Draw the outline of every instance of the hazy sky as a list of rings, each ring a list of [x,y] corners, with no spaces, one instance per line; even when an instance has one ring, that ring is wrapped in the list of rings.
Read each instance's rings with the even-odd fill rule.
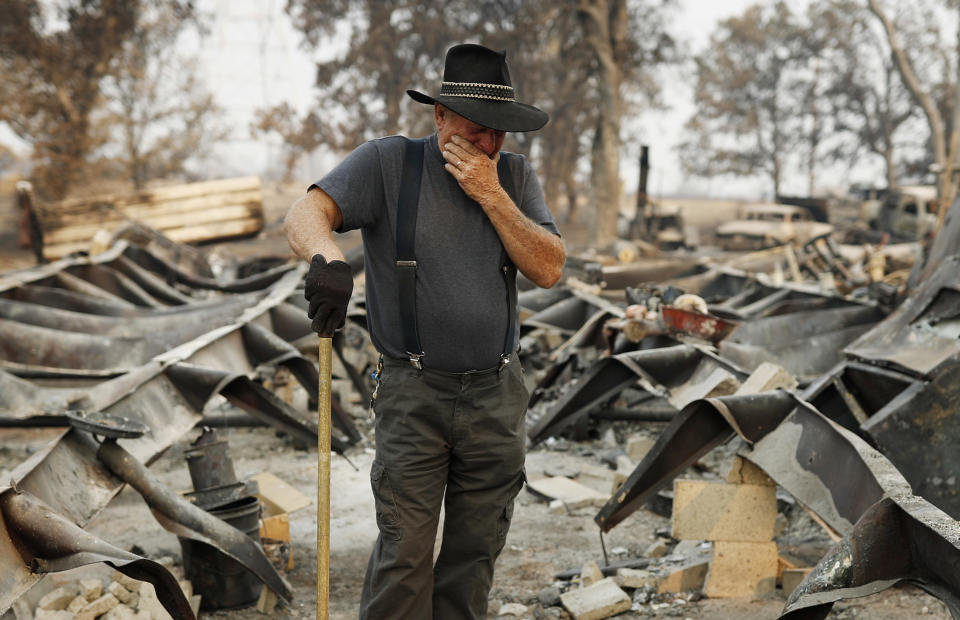
[[[293,27],[284,10],[287,0],[199,0],[196,7],[212,16],[209,32],[205,38],[185,45],[184,50],[195,48],[205,75],[207,85],[225,110],[224,119],[232,132],[228,142],[217,150],[215,159],[203,173],[225,175],[264,174],[279,166],[283,154],[278,143],[250,137],[249,127],[256,109],[287,102],[302,111],[312,104],[313,66],[316,56],[301,47],[301,36]],[[648,111],[638,125],[641,142],[650,146],[651,168],[647,190],[653,195],[703,195],[769,198],[770,184],[766,179],[736,180],[726,178],[692,179],[684,178],[675,148],[682,138],[683,125],[693,112],[691,74],[688,80],[671,80],[665,86],[663,98],[670,106],[666,111]],[[719,20],[741,13],[756,0],[680,0],[673,32],[683,39],[692,52],[701,51]],[[628,193],[637,189],[639,143],[626,144],[621,171]],[[335,156],[317,156],[301,165],[296,176],[311,181],[337,162]],[[805,170],[786,178],[785,192],[805,193]],[[847,171],[819,174],[826,184],[850,175]],[[9,134],[0,128],[0,141],[11,142]],[[808,0],[799,0],[791,5],[796,10],[806,5]]]
[[[280,158],[279,147],[249,138],[248,125],[256,108],[288,101],[302,111],[312,104],[313,59],[300,45],[300,36],[284,12],[285,0],[202,0],[197,4],[203,11],[211,11],[215,17],[210,34],[200,45],[202,64],[208,68],[208,83],[227,112],[234,131],[230,145],[222,149],[216,164],[238,174],[261,173]],[[687,81],[673,80],[666,84],[663,99],[670,105],[668,110],[647,112],[638,126],[641,140],[650,147],[651,169],[647,190],[654,195],[686,194],[740,196],[752,198],[769,198],[770,184],[766,179],[737,180],[726,178],[704,179],[684,178],[675,149],[680,140],[684,123],[693,112],[692,90]],[[719,20],[741,13],[757,0],[680,0],[673,32],[684,40],[692,52],[701,51]],[[639,143],[626,145],[622,166],[622,174],[627,192],[637,189]],[[318,156],[300,166],[298,175],[311,180],[336,163],[336,158]],[[806,174],[802,172],[785,180],[787,191],[805,192]],[[807,4],[807,0],[799,0],[791,6],[798,11]],[[830,175],[821,174],[828,182]]]

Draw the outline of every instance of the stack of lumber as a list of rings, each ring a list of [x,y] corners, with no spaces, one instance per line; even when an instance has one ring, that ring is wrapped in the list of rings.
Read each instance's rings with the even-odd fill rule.
[[[43,257],[52,260],[89,247],[94,234],[101,229],[111,231],[131,221],[140,222],[160,231],[169,238],[180,243],[195,242],[249,235],[259,232],[264,225],[261,185],[259,176],[208,181],[149,189],[126,195],[107,195],[34,205],[42,246]]]

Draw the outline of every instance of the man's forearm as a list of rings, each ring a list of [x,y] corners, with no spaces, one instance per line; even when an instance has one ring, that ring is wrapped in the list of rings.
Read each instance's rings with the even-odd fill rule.
[[[561,277],[565,256],[565,248],[561,239],[532,220],[522,213],[505,192],[500,192],[494,199],[481,206],[495,228],[509,256],[520,272],[538,286],[548,288],[554,285]]]
[[[290,247],[296,255],[308,263],[315,254],[322,254],[327,261],[345,260],[343,253],[333,240],[332,233],[339,225],[339,211],[332,199],[319,189],[314,188],[294,203],[289,210],[284,221],[284,228]]]

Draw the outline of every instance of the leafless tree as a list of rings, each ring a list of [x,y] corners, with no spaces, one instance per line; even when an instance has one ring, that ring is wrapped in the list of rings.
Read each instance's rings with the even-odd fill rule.
[[[730,174],[748,176],[763,174],[769,177],[775,194],[780,194],[789,154],[803,141],[802,123],[803,97],[797,98],[796,68],[809,66],[809,51],[804,45],[802,25],[786,3],[778,2],[771,6],[753,5],[740,16],[724,20],[710,38],[708,48],[696,58],[697,78],[694,95],[697,109],[686,125],[690,137],[681,147],[683,166],[689,172],[701,175]]]
[[[110,138],[94,127],[94,114],[102,102],[102,82],[116,67],[116,61],[135,31],[138,17],[147,0],[103,0],[99,2],[76,0],[54,3],[38,2],[34,0],[0,0],[0,72],[4,77],[0,82],[0,121],[6,122],[16,135],[33,146],[33,175],[39,193],[49,198],[62,197],[71,186],[83,180],[88,158]],[[153,5],[168,7],[184,20],[192,16],[192,3],[187,0],[152,0]]]
[[[957,31],[956,45],[951,61],[946,62],[953,75],[942,75],[943,81],[939,84],[929,80],[923,81],[916,67],[917,61],[912,59],[900,35],[900,27],[878,0],[868,0],[869,8],[882,24],[900,77],[921,108],[929,128],[940,202],[938,228],[956,195],[960,179],[956,174],[960,152],[960,80],[957,75],[960,70],[960,27]],[[937,99],[938,90],[948,101],[952,114],[944,115]],[[960,4],[951,1],[947,6],[960,17]]]
[[[344,151],[371,137],[401,132],[421,135],[430,132],[432,117],[406,98],[406,88],[428,89],[440,81],[444,51],[455,42],[476,42],[498,49],[507,49],[514,85],[521,98],[547,110],[552,122],[541,132],[509,135],[508,148],[531,156],[541,172],[547,196],[552,205],[564,193],[573,205],[582,182],[577,169],[589,169],[597,227],[594,241],[602,246],[615,236],[620,187],[619,174],[620,131],[623,114],[638,102],[652,103],[657,93],[656,66],[674,57],[673,39],[666,34],[667,3],[656,0],[461,0],[385,3],[369,0],[363,2],[290,0],[288,10],[311,47],[332,39],[335,32],[351,42],[343,54],[317,65],[317,108],[298,121],[289,105],[262,111],[254,127],[257,132],[277,132],[289,146],[288,168],[302,155],[321,145]]]

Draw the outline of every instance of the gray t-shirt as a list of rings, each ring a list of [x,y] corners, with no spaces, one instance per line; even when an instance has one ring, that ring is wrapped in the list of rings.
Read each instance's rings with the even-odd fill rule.
[[[499,268],[504,254],[498,234],[478,204],[468,197],[445,167],[435,134],[426,140],[415,243],[417,266],[416,289],[417,324],[425,367],[453,372],[494,368],[503,349],[508,322],[506,282]],[[400,135],[372,140],[360,146],[315,184],[336,202],[344,216],[340,232],[361,228],[365,258],[367,319],[373,343],[384,356],[406,359],[398,305],[396,266],[396,215],[405,141]],[[500,152],[513,176],[520,211],[549,231],[559,235],[535,173],[524,155]]]

